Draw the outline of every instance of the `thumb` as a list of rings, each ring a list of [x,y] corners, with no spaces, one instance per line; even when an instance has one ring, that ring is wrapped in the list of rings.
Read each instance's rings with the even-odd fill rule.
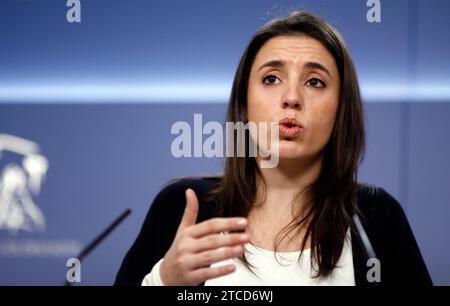
[[[186,205],[179,227],[179,229],[183,229],[196,223],[197,216],[198,214],[199,206],[197,197],[195,193],[192,189],[186,189]]]

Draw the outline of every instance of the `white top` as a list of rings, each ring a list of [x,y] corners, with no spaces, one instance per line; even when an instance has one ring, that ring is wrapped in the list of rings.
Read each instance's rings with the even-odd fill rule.
[[[294,252],[276,252],[276,259],[273,251],[271,251],[259,248],[249,243],[245,244],[246,258],[255,268],[253,270],[259,277],[256,276],[247,269],[242,261],[236,258],[224,260],[213,264],[212,267],[233,263],[236,267],[235,271],[229,274],[205,281],[205,286],[252,286],[285,285],[290,286],[313,285],[317,286],[328,285],[334,285],[355,286],[350,230],[348,230],[342,253],[336,267],[330,275],[326,277],[312,278],[313,275],[310,264],[310,249],[304,250],[300,262],[298,259],[300,251]],[[144,277],[142,284],[144,286],[154,286],[163,285],[160,278],[159,269],[162,259],[153,267],[151,272]]]

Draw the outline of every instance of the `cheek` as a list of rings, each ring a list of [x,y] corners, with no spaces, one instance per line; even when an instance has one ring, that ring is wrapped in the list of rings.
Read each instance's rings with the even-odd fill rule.
[[[250,84],[249,84],[247,92],[247,112],[248,120],[250,121],[254,121],[255,116],[255,112],[257,109],[257,102],[256,92],[254,88],[254,85]]]
[[[310,140],[316,143],[317,146],[321,147],[325,146],[329,139],[333,130],[336,118],[337,106],[338,103],[333,101],[333,102],[321,105],[314,110],[315,115],[311,117],[310,125],[312,128],[312,132],[310,136]]]
[[[248,120],[253,122],[257,122],[266,121],[270,120],[270,114],[273,112],[269,111],[273,108],[274,101],[276,101],[267,95],[259,88],[255,85],[249,85],[248,93],[247,98],[247,106]]]

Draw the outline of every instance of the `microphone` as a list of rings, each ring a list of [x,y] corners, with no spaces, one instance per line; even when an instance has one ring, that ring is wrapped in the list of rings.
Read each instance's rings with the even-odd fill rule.
[[[376,258],[376,254],[373,248],[371,243],[358,215],[355,213],[352,218],[360,238],[366,254],[367,258],[368,259],[372,258]]]
[[[79,253],[77,257],[76,257],[79,261],[81,263],[83,259],[87,257],[109,234],[121,223],[125,220],[124,219],[128,217],[132,210],[128,208],[119,216],[103,231]],[[73,284],[72,283],[66,280],[64,284],[66,286],[70,286]]]
[[[366,261],[368,262],[370,258],[377,258],[373,247],[367,234],[357,213],[355,213],[352,218],[359,236],[360,240],[362,243],[366,257]],[[376,281],[371,283],[372,286],[379,286],[379,283],[380,282]]]

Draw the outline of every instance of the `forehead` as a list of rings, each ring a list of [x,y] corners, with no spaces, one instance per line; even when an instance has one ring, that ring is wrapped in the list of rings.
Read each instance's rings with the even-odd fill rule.
[[[269,39],[261,48],[257,54],[254,64],[261,64],[270,60],[284,60],[295,64],[313,60],[325,65],[329,68],[336,71],[336,66],[335,61],[332,55],[320,41],[314,38],[304,35],[294,35],[290,36],[279,36]]]

